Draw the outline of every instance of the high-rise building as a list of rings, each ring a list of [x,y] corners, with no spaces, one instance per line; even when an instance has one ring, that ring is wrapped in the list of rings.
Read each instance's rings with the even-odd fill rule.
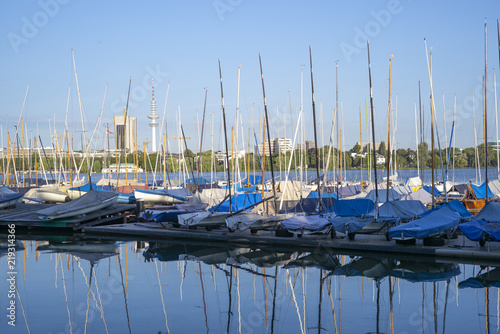
[[[116,142],[116,149],[119,150],[127,149],[127,152],[135,152],[135,145],[136,138],[137,122],[136,117],[131,117],[127,116],[126,121],[124,123],[125,116],[115,116],[114,119],[115,134]]]

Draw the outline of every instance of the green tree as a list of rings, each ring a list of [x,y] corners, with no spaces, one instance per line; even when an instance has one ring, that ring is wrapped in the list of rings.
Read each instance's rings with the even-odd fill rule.
[[[387,154],[387,150],[386,145],[384,141],[383,140],[380,144],[379,148],[378,153],[384,156],[385,158]]]

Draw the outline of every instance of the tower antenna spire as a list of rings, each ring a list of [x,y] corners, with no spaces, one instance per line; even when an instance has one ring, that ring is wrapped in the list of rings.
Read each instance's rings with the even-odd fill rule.
[[[149,125],[152,129],[152,152],[157,152],[156,127],[157,129],[158,125],[159,124],[155,121],[160,117],[156,114],[156,102],[154,96],[154,76],[152,79],[152,93],[151,110],[151,114],[147,116],[151,121]]]

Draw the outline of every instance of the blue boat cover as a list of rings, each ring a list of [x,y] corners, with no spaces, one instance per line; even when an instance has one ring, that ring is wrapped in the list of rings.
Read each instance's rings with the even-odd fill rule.
[[[323,191],[321,195],[322,199],[330,198],[337,199],[336,194],[332,193],[324,192]],[[319,198],[319,195],[317,191],[311,191],[306,198]]]
[[[402,196],[400,193],[393,189],[389,189],[389,195],[388,200],[397,200],[401,198]],[[379,203],[387,198],[387,189],[378,189],[378,201]],[[365,198],[368,199],[373,200],[371,201],[375,202],[376,192],[375,190],[371,190],[366,196]]]
[[[371,212],[374,208],[374,204],[373,200],[366,198],[360,198],[356,199],[348,199],[338,200],[334,202],[333,207],[334,212],[337,216],[346,217],[360,217]]]
[[[468,212],[467,208],[457,199],[454,200],[449,202],[447,205],[449,208],[459,214],[462,219],[465,219],[473,216],[473,215],[469,210]],[[441,208],[442,206],[438,206],[420,215],[423,217],[430,214],[435,211]],[[443,204],[443,207],[445,205],[447,204]]]
[[[243,194],[237,194],[232,196],[231,200],[231,204],[232,212],[236,212],[259,202],[262,201],[262,193],[247,193]],[[218,212],[230,212],[229,199],[225,200],[216,211]],[[208,211],[213,212],[217,207],[217,205],[208,209]]]
[[[202,177],[196,178],[198,177],[192,178],[187,179],[185,183],[181,185],[183,186],[181,187],[185,187],[186,184],[195,184],[204,185],[209,183],[205,178],[201,176]]]
[[[432,195],[432,186],[423,186],[422,189],[426,190],[428,193]],[[434,188],[434,196],[437,197],[441,196],[441,192],[435,187]]]
[[[378,216],[377,220],[382,221],[389,221],[393,222],[408,221],[415,219],[419,217],[424,213],[428,211],[421,201],[417,200],[405,200],[403,201],[388,201],[378,208]],[[374,217],[375,213],[374,210],[367,215],[368,216]]]
[[[293,202],[296,202],[295,206],[293,206],[282,211],[288,213],[302,213],[311,214],[318,213],[319,202],[319,198],[317,197],[315,198],[303,198],[299,200]],[[334,204],[336,202],[335,198],[331,197],[326,198],[322,197],[322,203],[324,210],[323,212],[332,213]]]
[[[285,228],[289,230],[298,230],[303,229],[315,231],[319,231],[322,230],[332,223],[325,216],[319,215],[308,215],[306,216],[296,216],[283,220],[282,223]]]
[[[90,189],[90,183],[87,183],[83,185],[78,187],[73,187],[68,190],[71,190],[83,191],[88,192]],[[94,183],[92,183],[92,188],[98,190],[102,190],[101,187],[102,186],[98,186]]]
[[[470,184],[475,195],[477,199],[484,199],[486,194],[486,189],[484,181],[483,184],[479,185],[479,186],[472,184]],[[493,197],[495,196],[488,186],[488,197]]]
[[[481,210],[475,217],[476,220],[481,219],[488,221],[499,221],[500,219],[500,202],[487,202]]]
[[[374,222],[373,217],[362,218],[356,217],[339,217],[339,216],[332,219],[331,218],[331,222],[336,231],[346,234],[349,233],[354,233],[360,230],[369,223]]]
[[[443,205],[424,217],[418,219],[405,224],[402,224],[393,228],[388,231],[389,236],[394,239],[399,239],[424,238],[441,233],[456,227],[460,220],[460,215],[445,205]]]
[[[467,238],[473,241],[479,241],[483,239],[483,233],[489,237],[493,241],[500,241],[500,216],[498,221],[486,221],[481,219],[468,222],[459,225],[459,228],[464,234]]]

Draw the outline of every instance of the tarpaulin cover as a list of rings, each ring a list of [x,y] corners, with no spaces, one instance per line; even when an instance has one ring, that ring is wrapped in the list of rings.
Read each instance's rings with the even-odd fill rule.
[[[411,238],[424,238],[435,235],[439,235],[441,233],[456,227],[460,219],[460,215],[445,205],[443,205],[429,214],[423,217],[405,224],[400,225],[389,230],[388,232],[390,237],[394,239]]]
[[[412,191],[411,187],[404,185],[395,185],[391,188],[400,194],[402,195],[406,195],[413,192],[413,189]]]
[[[476,220],[482,219],[488,221],[500,221],[500,202],[487,202],[481,210],[475,217]]]
[[[197,192],[192,196],[188,202],[189,204],[204,203],[208,204],[209,206],[213,206],[221,202],[228,193],[226,190],[220,189],[204,189],[200,192]]]
[[[23,194],[22,193],[18,193],[13,191],[7,187],[0,187],[0,203],[10,201],[18,198],[23,197]]]
[[[371,199],[363,198],[357,199],[348,199],[335,201],[333,205],[333,209],[337,216],[346,217],[360,217],[370,212],[374,209],[374,203]]]
[[[492,192],[493,193],[497,196],[500,195],[500,181],[498,180],[488,181],[488,186]]]
[[[116,200],[118,193],[104,191],[90,190],[80,197],[72,201],[56,205],[43,209],[39,210],[36,212],[39,217],[46,217],[52,219],[59,217],[68,217],[72,214],[82,214],[94,211],[98,207],[104,208],[103,207],[113,204]]]
[[[181,186],[184,187],[186,183],[187,184],[195,184],[204,185],[209,183],[205,178],[201,176],[202,177],[196,178],[198,177],[192,178],[190,178],[186,180],[186,182]]]
[[[247,193],[243,194],[237,194],[232,196],[231,200],[231,204],[232,212],[239,211],[251,205],[262,201],[262,193]],[[216,211],[218,212],[230,212],[229,199],[225,200]],[[212,212],[215,210],[217,206],[214,206],[209,209],[210,212]]]
[[[360,193],[361,191],[361,185],[357,184],[358,185],[353,185],[338,187],[338,192],[339,196],[344,197],[348,197],[353,196]],[[335,188],[333,188],[331,192],[336,193],[337,193],[337,189]]]
[[[378,208],[378,216],[377,220],[382,221],[390,221],[394,222],[407,221],[418,218],[422,214],[429,210],[418,200],[406,200],[404,201],[388,201]],[[374,210],[367,215],[368,216],[374,217],[375,213]]]
[[[305,229],[315,231],[319,231],[324,229],[331,224],[330,220],[326,217],[321,215],[308,215],[306,216],[296,216],[283,220],[282,223],[285,228],[289,230],[294,230]]]
[[[387,197],[387,191],[389,191],[389,195],[388,200],[397,200],[401,198],[402,197],[401,193],[400,193],[393,189],[388,189],[390,190],[384,189],[378,189],[378,202],[386,201]],[[376,192],[375,190],[371,190],[366,196],[365,198],[369,199],[375,202]]]
[[[483,240],[483,234],[489,237],[490,240],[495,241],[500,241],[500,216],[498,221],[486,221],[481,219],[468,222],[459,225],[459,228],[464,234],[467,238],[473,241],[478,241]]]
[[[309,214],[318,213],[319,202],[319,198],[305,198],[295,201],[287,201],[290,203],[297,203],[293,206],[287,205],[285,210],[281,210],[284,212],[293,213],[291,212],[300,213],[304,213]],[[330,213],[333,212],[334,203],[338,201],[331,197],[329,198],[322,198],[322,204],[324,211],[321,212],[326,212]]]
[[[426,190],[428,193],[432,195],[432,186],[423,186],[422,189]],[[441,192],[435,187],[434,188],[434,196],[437,197],[441,196]]]
[[[477,199],[484,199],[486,194],[486,189],[484,181],[483,184],[479,185],[479,186],[472,184],[471,185],[473,191]],[[488,197],[493,197],[495,196],[488,186]]]
[[[468,184],[457,184],[452,187],[451,191],[455,191],[462,195],[464,195],[466,192],[468,188]]]
[[[167,194],[177,197],[185,198],[193,195],[193,193],[188,190],[184,188],[178,188],[174,189],[168,189],[166,190]]]
[[[454,199],[456,200],[451,201],[447,204],[444,204],[441,206],[436,207],[420,215],[423,217],[430,214],[435,211],[440,209],[443,206],[447,206],[452,210],[458,213],[462,219],[465,219],[473,216],[473,214],[469,211],[467,209],[458,199]]]
[[[410,200],[418,200],[421,202],[425,205],[431,203],[432,203],[432,195],[425,190],[423,189],[419,189],[419,190],[408,194],[401,197],[400,199],[401,201]]]
[[[338,216],[330,220],[336,231],[346,234],[349,233],[354,233],[362,229],[366,225],[374,221],[372,217],[363,218],[353,217],[340,217]]]
[[[321,195],[322,199],[331,198],[336,199],[336,194],[332,193],[322,192]],[[306,198],[319,198],[319,193],[316,191],[311,191],[307,196]]]

